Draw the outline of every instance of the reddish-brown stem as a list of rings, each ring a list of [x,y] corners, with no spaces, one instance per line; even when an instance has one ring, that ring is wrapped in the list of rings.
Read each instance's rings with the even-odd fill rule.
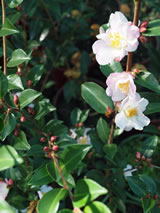
[[[112,138],[114,130],[114,123],[115,119],[113,118],[111,123],[111,127],[110,132],[108,139],[108,144],[111,144],[112,142]]]
[[[139,15],[140,9],[141,0],[135,0],[135,8],[134,13],[133,24],[137,26],[138,26]],[[130,52],[128,54],[126,67],[126,71],[131,71],[132,62],[132,58],[133,54],[134,53]]]
[[[6,66],[7,60],[7,55],[6,40],[6,36],[3,36],[3,64],[4,74],[7,75],[7,64]],[[2,10],[2,24],[4,24],[5,20],[5,5],[4,0],[1,0]]]

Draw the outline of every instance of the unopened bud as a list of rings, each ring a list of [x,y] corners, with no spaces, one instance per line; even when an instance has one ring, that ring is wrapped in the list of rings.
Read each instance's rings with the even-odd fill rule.
[[[146,160],[145,156],[143,155],[141,159],[144,161]]]
[[[139,159],[134,159],[134,160],[137,164],[139,161]]]
[[[83,123],[81,121],[78,125],[78,127],[82,127],[83,125]]]
[[[19,134],[19,130],[17,129],[15,129],[14,134],[17,138]]]
[[[49,148],[46,146],[42,149],[46,152],[49,152]]]
[[[57,136],[52,136],[50,139],[51,142],[54,142],[57,138]]]
[[[10,186],[14,184],[14,181],[11,179],[9,179],[7,183],[7,186]]]
[[[18,105],[19,99],[20,98],[16,95],[14,95],[13,100],[15,105]]]
[[[140,24],[140,28],[143,27],[147,28],[147,27],[149,23],[148,21],[143,21],[141,25]]]
[[[144,27],[140,27],[139,31],[141,32],[139,33],[144,33],[147,29]]]
[[[23,122],[27,119],[23,116],[21,116],[20,121]]]
[[[149,158],[147,159],[146,160],[147,163],[151,163],[152,159]]]
[[[15,73],[17,74],[17,75],[21,77],[22,75],[23,74],[19,71]]]
[[[157,200],[158,199],[158,195],[154,195],[154,199]]]
[[[47,154],[48,158],[49,158],[53,159],[52,158],[51,152],[48,152]]]
[[[19,6],[18,6],[15,8],[19,11],[21,11],[21,7]]]
[[[46,138],[45,137],[41,137],[40,140],[40,142],[45,142],[46,140]]]
[[[75,127],[78,128],[79,126],[78,122],[77,124],[76,122]]]
[[[32,114],[33,109],[30,107],[28,107],[27,110],[29,114]]]
[[[29,81],[27,82],[28,88],[31,88],[32,82],[31,80],[27,80]]]
[[[54,150],[52,151],[58,151],[59,147],[58,145],[54,145],[52,149]]]
[[[140,152],[136,152],[136,158],[139,159],[141,158],[141,153]]]
[[[139,37],[139,39],[142,43],[146,43],[147,41],[147,37],[146,37],[142,35]]]

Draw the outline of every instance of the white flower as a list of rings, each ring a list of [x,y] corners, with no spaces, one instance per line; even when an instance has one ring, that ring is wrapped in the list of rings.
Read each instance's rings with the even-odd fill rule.
[[[69,130],[70,136],[74,139],[75,139],[77,135],[75,131],[75,129],[71,129]]]
[[[145,99],[140,97],[140,96],[137,92],[134,97],[126,97],[122,102],[119,109],[119,113],[117,114],[115,118],[115,122],[118,127],[127,131],[129,131],[133,128],[135,128],[137,130],[142,130],[144,127],[145,126],[149,125],[150,121],[151,120],[142,113],[145,111],[146,107],[148,104],[148,100]]]
[[[86,128],[84,132],[84,135],[78,138],[77,140],[78,144],[84,144],[82,145],[91,144],[90,136],[86,134],[92,129],[90,128]]]
[[[116,11],[118,12],[113,13],[110,15],[109,24],[110,28],[105,31],[107,32],[104,32],[101,27],[100,30],[100,34],[96,36],[99,40],[94,43],[92,47],[94,54],[96,54],[96,58],[97,62],[101,65],[105,65],[113,62],[113,60],[120,61],[124,56],[128,55],[128,52],[132,52],[136,50],[138,46],[138,37],[140,36],[139,29],[138,27],[134,25],[130,22],[128,22],[127,18],[120,12]]]
[[[127,164],[126,168],[123,169],[125,178],[128,176],[132,176],[132,172],[137,171],[137,169],[132,169],[132,165],[128,164]]]
[[[7,196],[9,191],[9,189],[7,186],[7,183],[1,180],[0,181],[0,199],[1,197],[4,201]]]
[[[52,187],[47,185],[43,185],[41,186],[39,191],[36,192],[38,193],[40,200],[42,198],[44,194],[52,190],[54,188]]]
[[[111,73],[107,79],[106,83],[108,87],[107,86],[106,92],[108,96],[111,96],[113,101],[116,102],[123,100],[126,96],[134,96],[136,92],[136,87],[133,80],[133,76],[128,72],[122,72],[120,73]]]

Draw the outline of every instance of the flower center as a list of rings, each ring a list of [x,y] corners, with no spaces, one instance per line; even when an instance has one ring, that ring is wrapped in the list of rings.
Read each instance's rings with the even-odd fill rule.
[[[125,111],[126,116],[128,117],[132,117],[137,115],[138,113],[137,109],[135,108],[128,107]]]
[[[119,32],[110,33],[112,32],[109,33],[109,38],[111,41],[111,47],[116,48],[122,48],[121,42],[122,38],[119,33]]]
[[[128,81],[124,83],[119,83],[118,86],[119,90],[120,89],[122,93],[127,93],[128,95],[129,89],[129,85],[130,81],[128,79]]]
[[[86,136],[82,136],[84,137],[80,137],[79,140],[79,144],[87,144],[88,140]]]

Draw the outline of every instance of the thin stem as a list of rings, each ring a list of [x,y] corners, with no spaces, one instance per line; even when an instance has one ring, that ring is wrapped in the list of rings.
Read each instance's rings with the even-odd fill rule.
[[[111,124],[111,128],[110,133],[108,139],[108,144],[111,144],[112,142],[112,138],[114,130],[114,123],[115,119],[113,117]]]
[[[140,9],[141,0],[135,0],[135,8],[134,13],[133,24],[136,26],[138,26],[139,15]],[[126,71],[131,71],[132,62],[132,58],[133,54],[134,53],[130,52],[128,54],[126,67]]]
[[[4,74],[7,75],[7,68],[6,64],[7,60],[7,55],[6,40],[6,36],[3,36],[3,65],[4,69],[3,67],[4,71]],[[2,26],[4,24],[5,20],[5,7],[4,0],[1,0],[2,10]]]

